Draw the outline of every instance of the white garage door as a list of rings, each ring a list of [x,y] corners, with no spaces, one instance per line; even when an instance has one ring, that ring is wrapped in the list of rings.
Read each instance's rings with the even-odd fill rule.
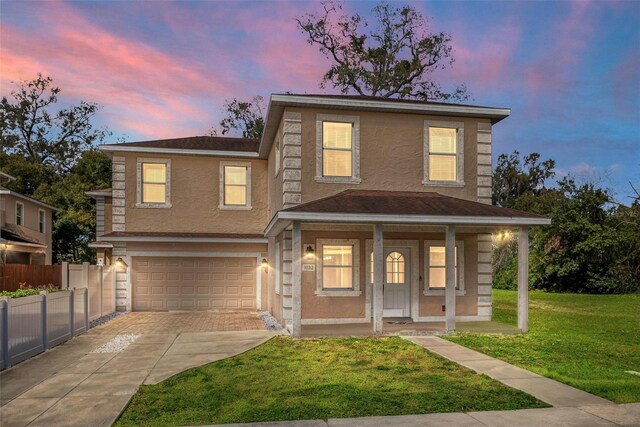
[[[256,258],[214,258],[134,257],[132,263],[132,303],[134,311],[191,310],[236,309],[256,309]]]

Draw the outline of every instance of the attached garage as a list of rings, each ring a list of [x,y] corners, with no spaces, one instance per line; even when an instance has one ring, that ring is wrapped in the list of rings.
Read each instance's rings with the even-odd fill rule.
[[[138,311],[195,310],[234,309],[256,310],[257,264],[256,258],[218,257],[213,258],[185,257],[133,257],[131,274],[132,296],[132,310]]]

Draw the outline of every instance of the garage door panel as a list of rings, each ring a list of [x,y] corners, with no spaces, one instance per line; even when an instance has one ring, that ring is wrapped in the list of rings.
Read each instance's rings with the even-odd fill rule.
[[[255,309],[256,275],[256,258],[184,258],[134,257],[132,263],[132,282],[133,310],[197,310],[220,309]]]

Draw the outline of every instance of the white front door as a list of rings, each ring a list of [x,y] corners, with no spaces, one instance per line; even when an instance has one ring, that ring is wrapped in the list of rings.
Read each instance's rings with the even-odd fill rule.
[[[401,248],[385,247],[384,252],[384,268],[383,317],[410,317],[410,252],[410,248]]]

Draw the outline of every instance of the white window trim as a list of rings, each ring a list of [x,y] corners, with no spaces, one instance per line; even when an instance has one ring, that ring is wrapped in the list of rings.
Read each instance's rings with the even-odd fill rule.
[[[137,158],[136,171],[137,176],[136,195],[136,208],[172,208],[171,199],[171,159],[147,158]],[[142,189],[143,184],[142,169],[142,163],[150,163],[165,164],[166,168],[165,175],[165,203],[144,203],[142,197],[143,190]]]
[[[316,239],[316,287],[315,296],[328,296],[332,297],[339,296],[361,296],[360,283],[360,239]],[[353,246],[352,260],[353,278],[353,289],[323,289],[323,245],[348,245]]]
[[[464,179],[464,122],[437,121],[425,120],[424,125],[423,162],[423,180],[422,182],[424,186],[453,187],[464,187],[465,184]],[[429,127],[446,128],[451,128],[456,129],[456,181],[439,181],[429,179]]]
[[[281,282],[281,261],[280,242],[276,240],[275,245],[275,292],[278,296],[280,294]]]
[[[357,184],[361,182],[360,175],[360,127],[359,116],[340,115],[330,114],[316,114],[316,174],[315,181],[322,183],[352,183]],[[352,177],[330,176],[323,176],[323,122],[352,123]]]
[[[46,212],[42,209],[38,209],[38,232],[45,234],[47,229],[46,224]],[[42,223],[42,230],[40,230],[40,226]],[[42,218],[42,221],[39,220]]]
[[[16,202],[15,215],[15,221],[16,225],[23,226],[24,228],[25,224],[25,212],[24,203],[20,202]],[[20,224],[18,221],[18,216],[19,218],[18,211],[18,206],[22,206],[21,207]]]
[[[251,162],[227,161],[220,161],[219,180],[219,204],[218,208],[222,210],[252,210],[251,199],[252,176],[251,167]],[[247,185],[246,194],[246,205],[227,205],[224,203],[225,181],[225,166],[231,166],[246,167],[247,172],[246,181]]]
[[[445,289],[433,289],[429,288],[429,247],[434,246],[445,246],[445,240],[425,240],[424,245],[424,266],[425,270],[424,275],[424,287],[423,294],[426,296],[441,296],[445,295]],[[465,257],[464,248],[464,241],[460,240],[456,240],[455,246],[456,245],[458,254],[457,277],[458,281],[456,291],[456,296],[463,296],[467,294],[464,286],[464,276],[465,272],[464,267],[464,261]]]

